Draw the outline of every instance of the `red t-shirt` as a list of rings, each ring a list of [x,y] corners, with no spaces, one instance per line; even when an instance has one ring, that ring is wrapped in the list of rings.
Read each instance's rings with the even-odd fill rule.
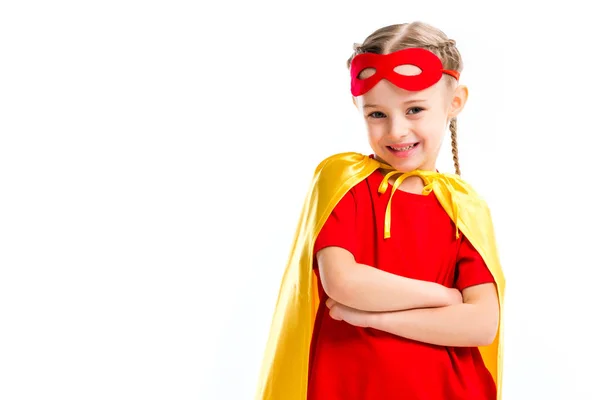
[[[495,384],[476,347],[446,347],[414,341],[371,328],[362,328],[331,319],[324,301],[326,297],[319,277],[319,293],[321,301],[316,317],[311,346],[309,371],[308,400],[464,400],[496,399]],[[353,254],[357,262],[409,278],[431,281],[461,290],[473,285],[495,281],[482,259],[463,234],[457,241],[455,226],[438,201],[433,192],[425,196],[397,190],[392,200],[391,238],[384,240],[384,219],[386,207],[392,190],[390,185],[384,194],[377,193],[384,174],[376,171],[349,191],[334,209],[315,241],[314,254],[325,247],[334,246],[345,248]],[[315,256],[314,267],[318,276],[318,267]]]

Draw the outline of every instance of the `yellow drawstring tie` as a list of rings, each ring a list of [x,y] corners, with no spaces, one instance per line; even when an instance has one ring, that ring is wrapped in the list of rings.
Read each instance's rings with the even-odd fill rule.
[[[422,191],[422,195],[427,195],[434,190],[434,184],[439,180],[445,181],[448,185],[436,185],[438,189],[448,192],[448,186],[450,183],[445,175],[432,171],[415,170],[411,172],[405,173],[396,170],[391,166],[382,163],[380,168],[390,170],[384,177],[379,187],[378,191],[380,194],[385,193],[388,187],[388,182],[390,178],[396,175],[400,175],[394,182],[389,200],[386,209],[384,227],[384,239],[391,238],[391,208],[393,195],[405,179],[412,176],[419,176],[423,181],[425,185]],[[460,237],[457,221],[458,221],[458,208],[456,202],[452,201],[453,214],[452,217],[456,230],[456,239]],[[446,194],[451,194],[451,192]]]

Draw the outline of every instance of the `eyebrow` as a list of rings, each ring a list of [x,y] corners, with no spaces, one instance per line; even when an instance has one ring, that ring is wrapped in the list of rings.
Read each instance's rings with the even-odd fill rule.
[[[405,104],[409,104],[419,102],[424,102],[427,100],[423,99],[412,99],[414,100],[410,100],[403,103]],[[377,108],[381,106],[379,106],[375,104],[366,104],[362,107],[365,108]]]

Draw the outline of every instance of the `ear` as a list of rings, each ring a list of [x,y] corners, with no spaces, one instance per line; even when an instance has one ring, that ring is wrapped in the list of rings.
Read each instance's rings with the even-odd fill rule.
[[[352,96],[352,100],[355,107],[358,109],[358,105],[356,99],[356,97]]]
[[[465,105],[467,101],[468,97],[468,88],[463,85],[458,85],[454,91],[451,96],[448,114],[448,118],[453,118],[457,116],[461,112]]]

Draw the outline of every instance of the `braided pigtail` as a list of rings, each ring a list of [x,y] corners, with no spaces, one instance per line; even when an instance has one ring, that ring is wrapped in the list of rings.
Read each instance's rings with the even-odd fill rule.
[[[451,133],[451,141],[453,158],[455,170],[455,173],[460,176],[461,175],[458,156],[457,139],[457,122],[456,118],[452,118],[450,122],[449,128]]]

